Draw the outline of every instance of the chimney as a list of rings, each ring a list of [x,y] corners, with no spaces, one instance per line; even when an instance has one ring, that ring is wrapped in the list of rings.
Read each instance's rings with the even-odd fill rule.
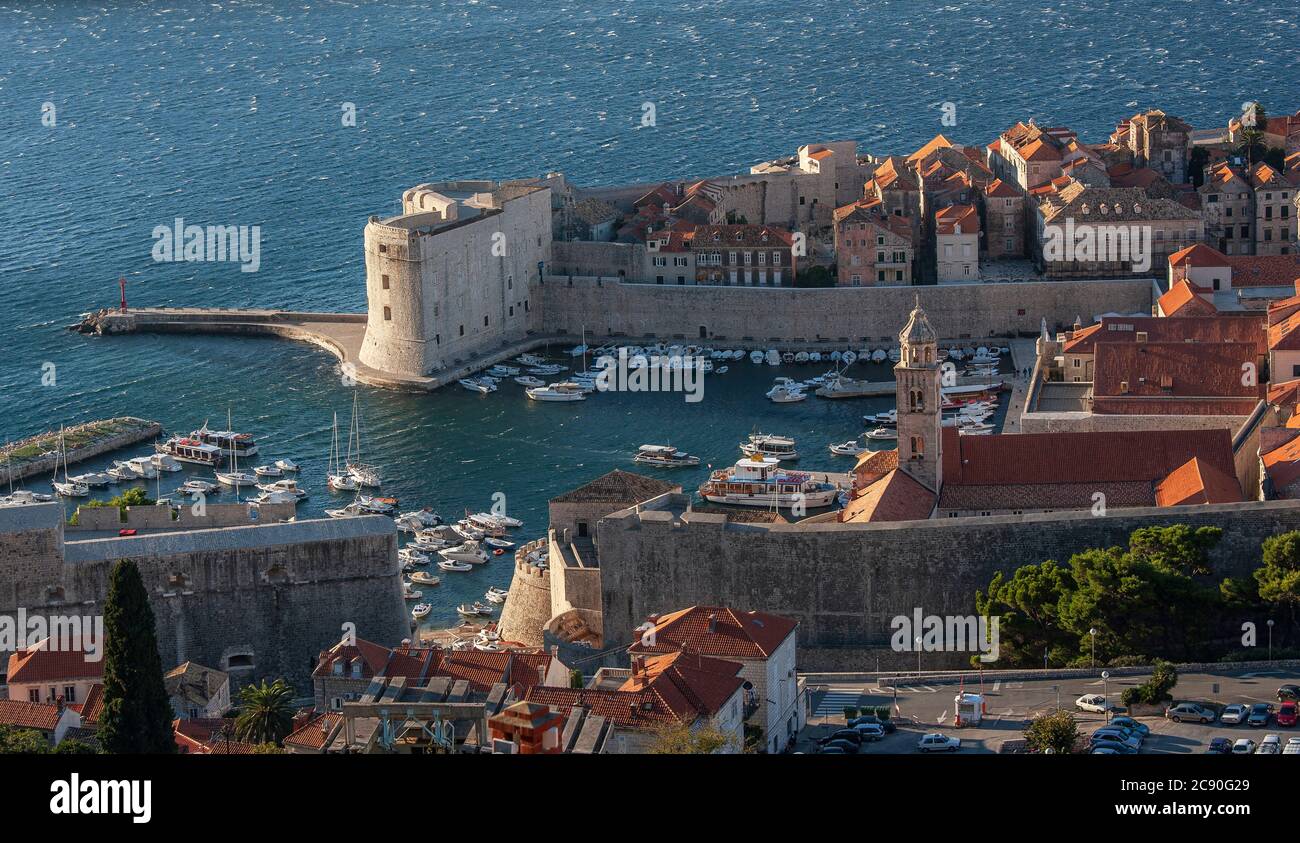
[[[710,614],[708,617],[708,632],[711,634],[716,633],[717,629],[717,622],[716,615]]]
[[[1136,343],[1144,343],[1148,341],[1148,332],[1144,331],[1137,331],[1136,334]]]

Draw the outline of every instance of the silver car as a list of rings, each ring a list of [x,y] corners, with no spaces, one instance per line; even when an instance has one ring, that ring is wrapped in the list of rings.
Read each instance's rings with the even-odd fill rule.
[[[1244,704],[1232,704],[1225,707],[1220,714],[1220,721],[1225,724],[1239,724],[1245,721],[1250,709]]]

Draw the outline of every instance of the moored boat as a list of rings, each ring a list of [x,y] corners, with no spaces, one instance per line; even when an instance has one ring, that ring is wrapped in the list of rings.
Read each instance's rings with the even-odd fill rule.
[[[716,503],[751,506],[786,508],[798,505],[810,508],[827,506],[834,502],[839,492],[833,484],[814,481],[808,473],[787,471],[779,468],[779,460],[759,453],[738,461],[732,468],[713,472],[708,480],[698,490],[705,500]]]
[[[196,464],[214,467],[220,465],[223,459],[223,452],[218,446],[205,443],[196,438],[174,436],[163,442],[154,446],[158,453],[170,456],[180,462]]]
[[[700,458],[686,453],[670,445],[645,444],[638,447],[637,453],[633,456],[633,461],[639,464],[661,467],[687,467],[700,465]]]
[[[780,460],[792,461],[799,458],[794,439],[772,434],[755,433],[750,435],[747,442],[739,444],[741,451],[747,456],[759,455],[773,457]]]

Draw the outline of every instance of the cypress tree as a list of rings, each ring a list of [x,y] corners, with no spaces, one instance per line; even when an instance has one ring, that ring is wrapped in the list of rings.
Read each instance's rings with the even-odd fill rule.
[[[104,752],[118,754],[170,754],[176,751],[171,723],[173,713],[164,685],[163,672],[156,639],[155,620],[139,570],[134,562],[119,559],[111,573],[104,620],[105,639],[104,706],[98,737]]]

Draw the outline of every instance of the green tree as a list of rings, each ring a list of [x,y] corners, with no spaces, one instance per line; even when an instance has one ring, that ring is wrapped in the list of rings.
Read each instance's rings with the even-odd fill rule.
[[[1040,716],[1034,719],[1025,730],[1024,734],[1029,747],[1038,752],[1051,752],[1055,754],[1068,754],[1072,752],[1079,736],[1077,723],[1072,712],[1062,710]]]
[[[176,752],[171,722],[173,713],[164,685],[162,667],[156,640],[155,620],[139,570],[134,562],[120,559],[113,567],[104,609],[105,653],[104,676],[104,706],[98,738],[105,752],[113,754],[172,753]]]
[[[999,667],[1038,666],[1043,663],[1043,654],[1047,652],[1052,663],[1063,664],[1073,656],[1073,640],[1061,627],[1059,617],[1059,603],[1074,588],[1068,569],[1050,560],[1040,564],[1023,566],[1006,579],[1001,571],[995,574],[986,592],[976,592],[975,603],[978,614],[988,618],[999,617]]]
[[[99,750],[93,745],[84,741],[72,738],[66,738],[58,744],[53,751],[54,754],[63,755],[90,755],[99,754]]]
[[[673,755],[694,754],[713,754],[733,744],[732,738],[711,726],[696,728],[684,723],[665,725],[656,731],[649,749],[649,754],[669,754]]]
[[[1223,530],[1217,527],[1202,527],[1194,529],[1187,525],[1178,524],[1167,527],[1149,527],[1136,529],[1130,536],[1129,548],[1135,559],[1148,563],[1166,571],[1191,576],[1195,575],[1204,576],[1211,574],[1209,552],[1221,541]]]
[[[1262,545],[1262,565],[1253,572],[1260,600],[1286,615],[1290,622],[1289,631],[1295,629],[1300,608],[1300,532],[1292,531],[1265,539]]]
[[[23,754],[48,754],[52,751],[49,742],[43,734],[37,731],[29,729],[21,729],[0,725],[0,755]]]
[[[584,676],[580,668],[572,668],[569,673],[570,688],[575,689],[580,689],[584,687],[585,683]]]
[[[279,745],[292,730],[293,710],[293,689],[282,678],[269,685],[264,678],[260,685],[247,685],[240,691],[240,711],[236,719],[235,734],[239,741],[257,744],[270,743]]]

